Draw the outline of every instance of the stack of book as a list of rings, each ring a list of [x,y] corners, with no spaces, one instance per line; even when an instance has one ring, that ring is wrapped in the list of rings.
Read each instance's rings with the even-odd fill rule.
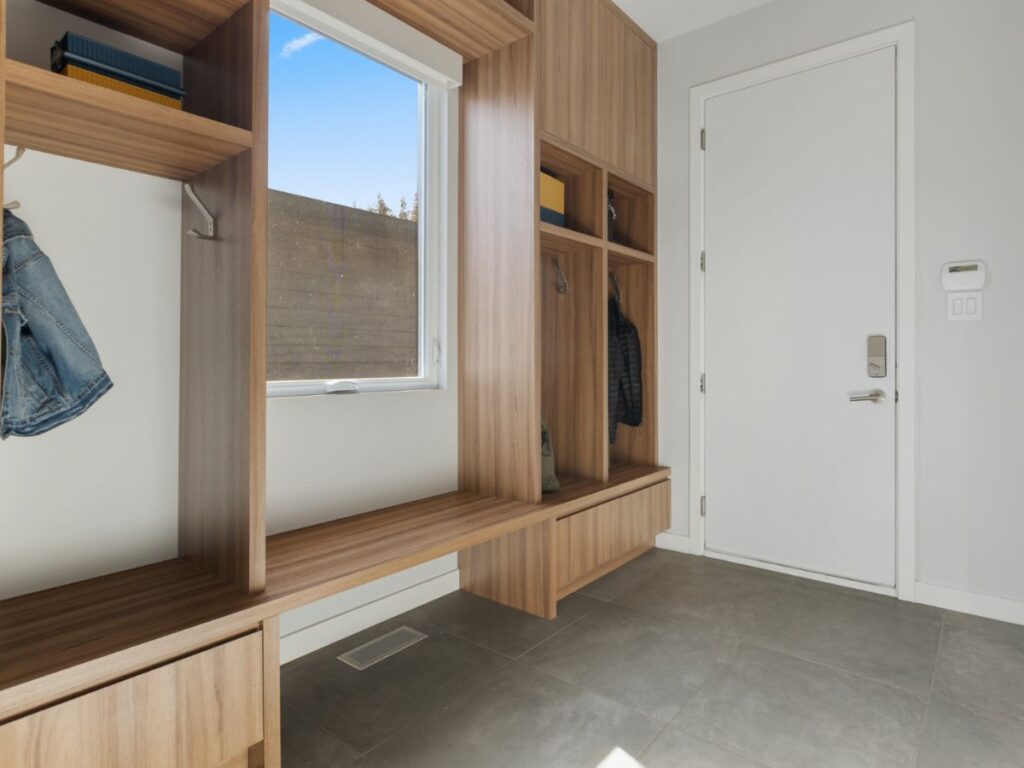
[[[69,32],[51,48],[51,67],[53,71],[72,78],[88,82],[181,110],[184,94],[181,73],[171,68],[76,34]]]

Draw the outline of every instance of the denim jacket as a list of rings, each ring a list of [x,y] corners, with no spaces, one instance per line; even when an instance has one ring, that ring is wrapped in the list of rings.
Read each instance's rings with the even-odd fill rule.
[[[0,437],[39,435],[75,418],[86,410],[111,388],[112,384],[103,368],[96,350],[49,259],[35,244],[29,227],[9,211],[4,210],[2,324],[5,338],[2,395],[0,399]]]

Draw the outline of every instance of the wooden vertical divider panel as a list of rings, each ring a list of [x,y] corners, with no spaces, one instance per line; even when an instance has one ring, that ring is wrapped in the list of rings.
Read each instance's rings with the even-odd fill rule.
[[[463,489],[523,501],[537,501],[540,497],[540,414],[538,262],[538,153],[536,123],[536,54],[533,38],[529,37],[465,65],[462,93],[461,227],[459,272],[460,416],[460,484]]]
[[[253,131],[253,149],[194,178],[191,184],[217,220],[216,239],[182,238],[182,272],[179,554],[245,592],[259,591],[265,586],[265,443],[267,123],[267,29],[269,9],[267,0],[252,0],[185,56],[184,72],[189,111]],[[193,203],[182,193],[183,227],[205,231],[205,225]]]
[[[279,615],[262,621],[263,671],[263,741],[249,750],[247,768],[282,768],[281,729],[281,705],[280,620]]]
[[[543,618],[554,619],[557,615],[557,594],[555,552],[555,519],[549,519],[518,531],[459,552],[460,582],[462,590]]]

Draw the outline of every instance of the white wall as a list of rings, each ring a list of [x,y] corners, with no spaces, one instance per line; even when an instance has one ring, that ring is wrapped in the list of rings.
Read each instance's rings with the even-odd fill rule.
[[[688,536],[688,387],[696,377],[688,368],[688,306],[665,297],[688,295],[689,200],[688,101],[691,86],[909,20],[916,20],[917,40],[918,478],[918,574],[920,598],[951,603],[1024,621],[1023,607],[1003,601],[1024,601],[1024,361],[1019,338],[1024,325],[1024,145],[1024,98],[1019,79],[1024,71],[1024,3],[1014,0],[779,0],[660,45],[660,163],[661,409],[662,461],[674,467],[673,534]],[[986,294],[985,319],[978,323],[948,324],[939,274],[944,261],[981,258],[987,262],[991,281]]]

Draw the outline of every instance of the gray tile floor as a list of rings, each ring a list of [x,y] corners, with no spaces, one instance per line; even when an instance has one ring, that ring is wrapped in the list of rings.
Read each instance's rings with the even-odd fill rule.
[[[359,766],[366,768],[594,768],[617,746],[649,768],[903,766],[923,768],[1024,767],[1024,629],[703,558],[655,550],[560,603],[558,621],[546,622],[458,592],[292,663],[282,669],[284,768]],[[427,633],[428,639],[361,673],[336,660],[335,656],[402,624]]]

